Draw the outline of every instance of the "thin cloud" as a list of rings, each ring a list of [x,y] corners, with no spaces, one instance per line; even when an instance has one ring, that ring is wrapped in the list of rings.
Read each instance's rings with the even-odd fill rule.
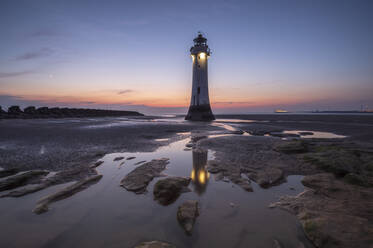
[[[130,89],[125,89],[127,90],[121,90],[116,93],[119,95],[121,95],[130,93],[134,92],[134,91]]]
[[[211,104],[220,104],[235,105],[250,105],[255,104],[255,102],[249,101],[220,101],[218,102],[214,102]]]
[[[50,29],[39,29],[41,30],[37,30],[29,34],[30,37],[53,37],[58,35],[59,34],[55,31]]]
[[[0,72],[0,78],[2,78],[15,77],[24,75],[34,73],[34,71],[28,70],[24,71],[12,72]]]
[[[24,54],[17,57],[16,60],[28,60],[40,58],[50,56],[53,52],[54,51],[49,48],[43,48],[37,51],[31,52],[29,52]]]

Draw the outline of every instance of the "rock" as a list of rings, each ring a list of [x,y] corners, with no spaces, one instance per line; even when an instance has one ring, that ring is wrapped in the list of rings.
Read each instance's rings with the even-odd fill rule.
[[[279,132],[283,131],[279,128],[274,126],[265,125],[261,124],[253,124],[255,123],[248,125],[247,129],[245,131],[252,135],[257,136],[263,136],[270,133],[271,132]]]
[[[101,160],[96,162],[92,165],[91,164],[91,168],[95,168],[99,166],[105,162]]]
[[[307,237],[313,242],[316,247],[336,247],[340,248],[361,247],[368,247],[373,241],[373,224],[370,220],[372,215],[371,210],[368,206],[373,206],[373,191],[369,188],[360,187],[346,183],[342,180],[337,179],[332,173],[321,173],[304,177],[301,183],[310,188],[304,192],[296,196],[285,196],[281,197],[279,202],[271,204],[270,207],[279,207],[297,215],[297,217],[300,221]]]
[[[313,132],[303,131],[305,132],[300,132],[298,133],[302,136],[307,136],[315,134]]]
[[[102,175],[94,175],[82,180],[67,187],[66,187],[59,191],[46,197],[45,197],[38,201],[37,205],[34,209],[33,212],[37,214],[40,214],[45,212],[48,211],[48,205],[52,203],[53,202],[61,200],[71,196],[85,189],[91,185],[99,181],[102,177]]]
[[[318,148],[323,151],[314,153],[309,153],[304,156],[305,161],[312,163],[316,165],[321,169],[328,172],[331,172],[338,176],[344,176],[349,173],[359,173],[359,168],[362,162],[358,156],[353,152],[341,149],[337,149],[330,147],[332,148]]]
[[[292,141],[285,141],[280,143],[275,146],[274,150],[279,152],[288,154],[297,153],[302,153],[307,152],[307,148],[305,144],[302,140],[294,140]]]
[[[169,158],[162,158],[160,159],[154,159],[151,161],[141,165],[132,171],[124,177],[121,181],[121,186],[129,191],[133,191],[137,194],[141,194],[146,192],[146,188],[148,184],[152,181],[154,177],[159,177],[161,172],[166,168],[166,166],[169,162]]]
[[[50,186],[50,184],[46,183],[41,183],[43,184],[29,185],[28,185],[22,188],[9,192],[6,194],[0,196],[1,197],[19,197],[32,193],[39,191],[46,188]]]
[[[15,168],[11,168],[13,169],[0,170],[0,178],[7,177],[15,174],[19,172],[19,169]]]
[[[215,161],[211,160],[210,159],[207,163],[207,168],[208,172],[209,172],[213,174],[215,174],[225,170],[223,166],[219,163]]]
[[[177,216],[178,221],[188,235],[191,235],[194,224],[196,219],[199,215],[198,202],[194,200],[188,200],[178,207]]]
[[[124,157],[117,157],[112,160],[114,161],[118,161],[124,159]]]
[[[29,180],[33,179],[40,176],[44,176],[48,174],[49,173],[48,171],[40,170],[32,170],[34,171],[29,171],[6,178],[4,180],[0,181],[0,191],[10,190],[27,184]]]
[[[282,248],[283,247],[279,241],[275,239],[274,240],[274,246],[272,247],[277,248]]]
[[[159,241],[151,241],[149,242],[143,242],[135,246],[134,248],[175,248],[177,247],[171,244]]]
[[[251,183],[248,179],[242,178],[240,174],[236,175],[234,174],[232,174],[228,176],[231,182],[232,182],[239,186],[246,191],[251,192],[253,192],[253,190],[252,188]]]
[[[285,138],[291,137],[296,138],[301,136],[298,134],[289,133],[277,132],[271,132],[269,133],[271,136]]]
[[[145,160],[137,162],[133,165],[137,165],[147,162]]]
[[[283,171],[280,169],[272,167],[268,167],[255,173],[252,173],[248,176],[255,181],[262,187],[267,187],[272,186],[277,184],[283,180]]]
[[[349,183],[365,187],[369,187],[373,186],[373,184],[371,180],[368,179],[370,178],[363,176],[365,175],[361,175],[353,173],[349,173],[344,176],[344,180]]]
[[[176,177],[170,177],[168,178],[162,179],[158,181],[157,182],[154,187],[153,193],[154,195],[154,199],[163,205],[168,205],[174,202],[178,198],[180,194],[185,192],[189,192],[190,190],[188,187],[189,184],[191,179],[190,178]]]
[[[190,142],[185,145],[185,146],[189,148],[191,148],[195,145],[194,144]]]
[[[205,135],[192,135],[191,140],[192,143],[195,143],[200,140],[203,139],[207,138],[207,136]]]
[[[129,157],[125,160],[131,160],[137,158],[133,156],[131,157]]]

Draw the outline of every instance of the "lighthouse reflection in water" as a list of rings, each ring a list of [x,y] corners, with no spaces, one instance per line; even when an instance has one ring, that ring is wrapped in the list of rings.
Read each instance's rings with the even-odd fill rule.
[[[195,191],[199,194],[201,194],[205,192],[208,182],[210,175],[207,170],[206,168],[207,164],[207,160],[208,150],[194,149],[192,153],[193,159],[193,168],[191,172],[191,177],[194,187]]]

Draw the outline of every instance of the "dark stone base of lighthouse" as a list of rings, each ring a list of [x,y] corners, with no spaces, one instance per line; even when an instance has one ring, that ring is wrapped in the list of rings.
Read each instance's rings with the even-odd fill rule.
[[[194,105],[196,106],[191,105],[189,108],[189,110],[185,118],[185,120],[198,121],[210,121],[215,120],[215,118],[213,114],[209,103],[204,105]]]

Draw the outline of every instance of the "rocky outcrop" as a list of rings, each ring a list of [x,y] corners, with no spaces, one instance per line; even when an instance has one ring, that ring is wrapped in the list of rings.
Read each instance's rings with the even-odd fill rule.
[[[64,108],[54,107],[55,108],[41,107],[36,109],[33,105],[26,108],[22,111],[18,106],[12,106],[8,108],[8,112],[0,111],[0,118],[27,118],[25,119],[32,118],[59,118],[82,117],[104,117],[127,116],[142,116],[144,115],[135,111],[128,111],[93,109],[68,108]]]
[[[301,153],[307,152],[307,148],[304,141],[302,140],[295,140],[291,141],[287,141],[280,143],[277,144],[274,149],[279,152],[288,154]]]
[[[0,170],[0,178],[7,177],[15,174],[19,172],[19,169],[15,168],[11,168],[13,169]]]
[[[0,181],[0,191],[10,190],[18,187],[26,185],[29,181],[38,177],[47,175],[49,173],[48,171],[40,170],[32,170],[34,171],[29,171],[5,178],[5,179]]]
[[[191,235],[195,221],[199,214],[198,202],[194,200],[188,200],[178,207],[177,216],[178,221],[188,235]]]
[[[317,247],[337,247],[341,248],[354,247],[369,247],[373,242],[373,226],[371,209],[373,206],[373,192],[367,188],[357,186],[346,183],[342,180],[337,179],[333,174],[327,173],[322,173],[304,177],[302,183],[309,189],[297,196],[282,196],[279,201],[269,206],[272,207],[278,207],[287,210],[296,215],[300,221],[307,236]]]
[[[271,186],[276,185],[284,181],[285,181],[283,176],[284,176],[283,172],[281,169],[273,167],[268,167],[256,172],[253,172],[248,174],[249,178],[253,180],[257,183],[262,187],[267,187]]]
[[[153,193],[154,197],[154,200],[158,201],[161,205],[168,205],[174,202],[179,197],[181,193],[188,192],[191,190],[188,187],[189,184],[191,179],[190,178],[178,177],[170,177],[168,178],[162,179],[158,181],[157,182],[154,187]]]
[[[141,194],[146,192],[147,185],[152,181],[154,177],[159,177],[161,172],[166,168],[166,166],[169,162],[169,158],[163,158],[159,159],[154,159],[151,161],[143,164],[136,168],[124,177],[121,181],[120,185],[129,191],[133,191],[137,194]]]
[[[71,185],[65,188],[38,201],[37,205],[34,209],[33,212],[37,214],[40,214],[45,212],[48,211],[48,205],[52,203],[53,202],[61,200],[71,196],[83,190],[93,184],[99,181],[102,177],[102,175],[96,175],[89,177]]]
[[[143,242],[135,246],[134,248],[175,248],[177,247],[171,244],[159,241],[150,241],[148,242]]]

